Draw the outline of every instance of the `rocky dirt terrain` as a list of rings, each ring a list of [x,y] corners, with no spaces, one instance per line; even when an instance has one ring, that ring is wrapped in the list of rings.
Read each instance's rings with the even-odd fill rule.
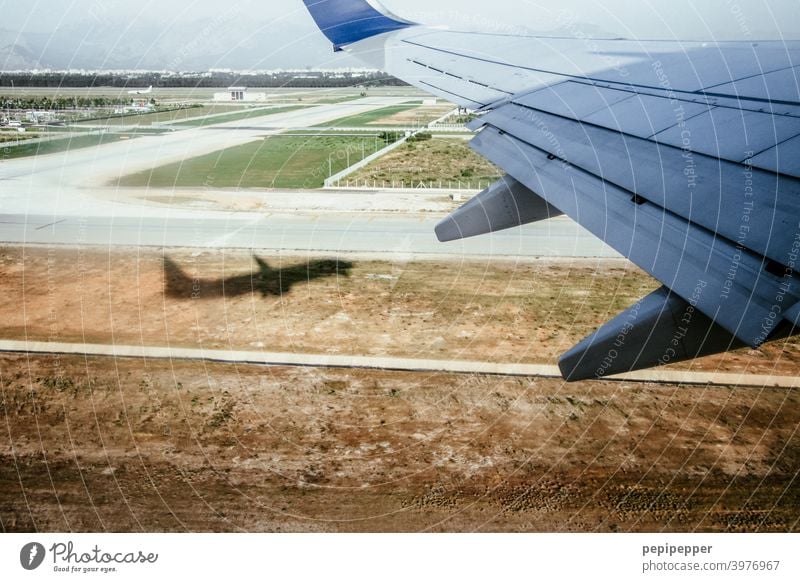
[[[42,248],[0,249],[0,338],[133,345],[196,347],[302,353],[408,357],[554,364],[558,356],[606,321],[657,287],[657,283],[627,262],[609,260],[523,263],[483,261],[463,262],[364,261],[256,255],[243,251],[106,250]],[[698,370],[747,372],[757,374],[796,375],[800,367],[800,335],[790,339],[772,342],[759,350],[744,350],[673,366]]]
[[[564,385],[561,381],[456,375],[257,367],[199,363],[0,355],[0,531],[554,531],[799,531],[800,395],[797,390],[691,387],[603,382]]]
[[[409,143],[383,156],[347,177],[354,184],[364,183],[373,184],[402,184],[412,187],[419,187],[421,183],[425,188],[440,187],[449,188],[482,189],[501,177],[503,172],[469,148],[468,142],[458,137],[449,138],[435,138],[425,141]]]
[[[0,531],[800,531],[800,411],[798,390],[596,382],[569,384],[554,380],[464,375],[225,365],[193,362],[0,354]],[[0,251],[0,337],[9,339],[253,349],[295,352],[553,363],[557,355],[657,284],[622,261],[487,263],[390,262],[257,256],[239,251],[114,250],[26,248]],[[797,339],[695,362],[691,368],[796,375],[800,352]]]

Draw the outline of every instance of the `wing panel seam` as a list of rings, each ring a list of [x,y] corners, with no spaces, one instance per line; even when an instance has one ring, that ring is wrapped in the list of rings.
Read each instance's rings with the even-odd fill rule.
[[[663,91],[663,88],[640,84],[630,83],[626,84],[590,77],[558,72],[488,59],[430,46],[407,39],[403,39],[402,42],[426,49],[490,64],[552,75],[569,79],[590,81],[596,83],[618,84],[623,86],[640,88],[658,91]],[[675,93],[687,95],[698,95],[756,102],[800,107],[800,102],[781,100],[772,100],[754,97],[746,97],[701,91],[691,91],[676,89],[670,89]]]

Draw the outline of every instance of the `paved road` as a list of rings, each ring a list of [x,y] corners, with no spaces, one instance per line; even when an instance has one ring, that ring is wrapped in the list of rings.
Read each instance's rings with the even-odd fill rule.
[[[557,366],[547,365],[447,360],[433,360],[401,358],[327,355],[323,354],[309,354],[211,350],[164,347],[58,343],[16,341],[0,341],[0,352],[13,353],[73,355],[89,356],[210,361],[230,363],[278,366],[333,368],[352,368],[513,376],[562,378]],[[664,370],[644,370],[608,378],[612,380],[680,384],[716,385],[750,387],[800,388],[800,377],[752,375]]]

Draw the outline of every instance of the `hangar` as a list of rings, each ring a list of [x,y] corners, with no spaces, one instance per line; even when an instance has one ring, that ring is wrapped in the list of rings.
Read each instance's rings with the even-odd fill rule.
[[[266,93],[262,92],[250,92],[247,87],[241,86],[235,86],[233,87],[229,87],[226,92],[215,93],[214,97],[214,101],[223,102],[261,102],[266,101],[267,97]]]

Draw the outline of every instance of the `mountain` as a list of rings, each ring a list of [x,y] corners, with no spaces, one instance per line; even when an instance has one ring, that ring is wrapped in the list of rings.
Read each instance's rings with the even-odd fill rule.
[[[212,68],[257,69],[358,66],[357,62],[341,54],[334,56],[328,41],[300,24],[267,22],[227,22],[206,17],[188,23],[150,21],[137,23],[87,20],[60,27],[50,34],[28,33],[0,30],[0,71],[39,68],[64,69],[134,69],[188,71],[205,70]]]
[[[0,30],[0,71],[40,68],[59,69],[132,69],[186,71],[204,71],[212,68],[241,70],[252,69],[361,67],[360,63],[343,53],[334,54],[328,41],[304,20],[242,18],[235,12],[230,16],[196,18],[192,20],[160,19],[153,13],[132,21],[112,16],[81,20],[59,27],[50,34]],[[601,29],[577,21],[548,32],[528,31],[533,34],[576,36],[588,39],[614,36]]]
[[[0,63],[4,63],[2,69],[7,70],[34,69],[40,68],[40,64],[34,53],[25,47],[15,44],[0,46]]]
[[[27,41],[27,39],[17,33],[11,31],[0,29],[0,70],[17,69],[30,69],[39,67],[38,52]]]

